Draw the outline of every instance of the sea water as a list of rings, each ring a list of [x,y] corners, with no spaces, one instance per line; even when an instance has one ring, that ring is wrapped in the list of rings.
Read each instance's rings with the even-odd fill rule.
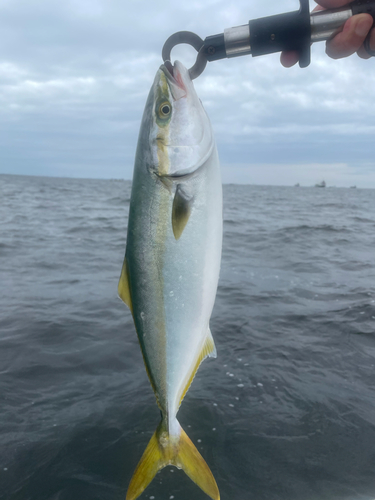
[[[375,498],[375,190],[362,189],[310,188],[224,185],[224,238],[221,276],[211,326],[219,358],[204,361],[177,415],[182,425],[207,462],[217,481],[223,500],[369,500]],[[117,284],[124,255],[131,182],[115,180],[85,180],[0,175],[0,500],[124,500],[131,476],[161,417],[144,368],[130,312],[117,296]],[[202,500],[208,498],[183,472],[169,466],[158,474],[140,499]]]

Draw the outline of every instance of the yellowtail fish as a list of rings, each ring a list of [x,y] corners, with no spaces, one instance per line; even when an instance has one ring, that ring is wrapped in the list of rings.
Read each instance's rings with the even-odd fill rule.
[[[180,468],[208,495],[215,500],[220,498],[218,487],[208,466],[176,419],[176,414],[202,360],[207,357],[216,357],[216,350],[209,326],[219,278],[222,240],[222,191],[218,155],[209,119],[196,93],[187,69],[177,61],[174,66],[167,63],[158,70],[147,101],[141,125],[135,162],[128,227],[126,252],[118,289],[120,297],[129,307],[132,313],[147,372],[163,418],[150,441],[131,479],[126,499],[134,500],[142,493],[158,471],[169,464]]]

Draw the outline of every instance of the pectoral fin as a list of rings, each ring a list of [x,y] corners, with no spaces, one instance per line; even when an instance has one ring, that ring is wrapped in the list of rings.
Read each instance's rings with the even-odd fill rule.
[[[118,287],[118,295],[129,308],[133,313],[133,309],[131,297],[129,281],[126,258],[125,257],[124,261],[119,282]]]
[[[173,201],[172,214],[172,223],[173,233],[176,240],[180,238],[189,219],[191,212],[193,201],[193,197],[189,196],[184,190],[180,184],[178,184],[176,190],[175,196]]]

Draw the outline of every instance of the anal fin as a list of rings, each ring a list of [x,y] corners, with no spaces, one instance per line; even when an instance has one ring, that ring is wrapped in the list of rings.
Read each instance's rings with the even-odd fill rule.
[[[215,345],[210,328],[208,328],[207,336],[205,342],[202,352],[204,351],[206,353],[204,357],[208,356],[209,357],[216,358],[217,356],[216,346]]]
[[[191,384],[200,365],[205,358],[208,357],[216,358],[217,354],[216,347],[211,333],[210,328],[208,328],[206,337],[202,348],[196,360],[193,368],[182,392],[181,396],[179,400],[179,405],[180,405],[186,394]]]

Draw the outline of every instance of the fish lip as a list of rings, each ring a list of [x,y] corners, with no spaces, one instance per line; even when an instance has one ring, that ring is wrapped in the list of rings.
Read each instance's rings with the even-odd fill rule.
[[[176,77],[175,76],[176,70],[175,66],[172,65],[171,61],[167,60],[160,67],[167,79],[184,90],[186,90],[183,85],[182,82],[177,81]]]
[[[180,72],[178,69],[178,63],[173,66],[171,62],[167,60],[160,67],[160,69],[164,74],[168,82],[174,99],[177,100],[183,97],[186,97],[188,91],[184,83]]]
[[[170,60],[166,60],[160,67],[160,68],[164,73],[167,78],[168,79],[172,79],[177,85],[177,81],[175,79],[173,74],[174,68]]]

